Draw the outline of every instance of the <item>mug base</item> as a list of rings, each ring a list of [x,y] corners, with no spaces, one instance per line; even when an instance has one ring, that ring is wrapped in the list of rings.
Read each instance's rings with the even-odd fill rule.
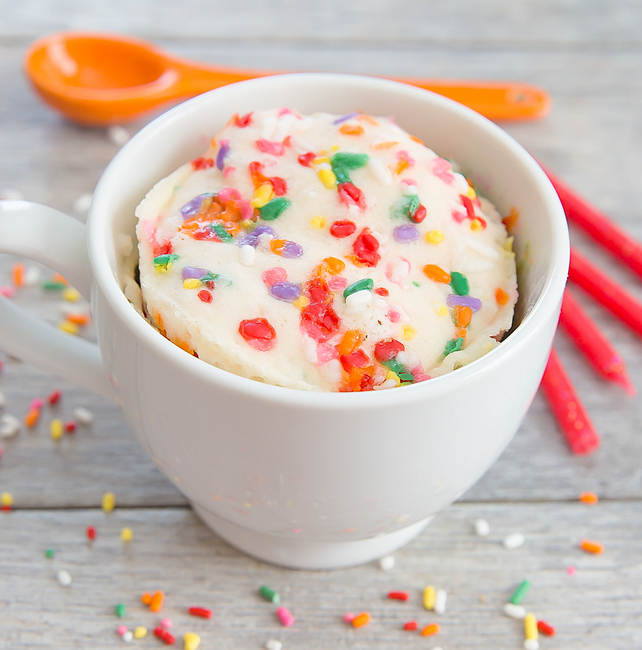
[[[208,527],[225,541],[239,550],[257,559],[283,567],[295,569],[320,570],[339,569],[363,564],[380,558],[402,547],[422,532],[434,517],[431,516],[396,531],[361,540],[341,542],[305,542],[250,530],[239,526],[213,514],[193,503],[192,508]]]

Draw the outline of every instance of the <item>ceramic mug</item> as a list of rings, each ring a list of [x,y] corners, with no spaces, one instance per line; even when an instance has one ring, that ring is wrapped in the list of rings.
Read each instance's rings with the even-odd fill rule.
[[[568,227],[558,197],[541,169],[528,153],[499,127],[464,106],[424,90],[386,80],[337,74],[292,74],[257,79],[220,88],[179,105],[145,127],[113,158],[96,187],[87,226],[50,208],[21,201],[0,201],[0,252],[16,253],[37,260],[60,272],[90,301],[97,330],[98,346],[62,333],[15,308],[7,299],[0,300],[0,346],[12,354],[112,399],[116,399],[138,441],[211,529],[233,545],[255,557],[287,567],[322,569],[360,564],[392,552],[421,532],[431,518],[470,488],[494,462],[515,434],[539,386],[555,330],[569,263]],[[124,295],[122,241],[134,241],[134,208],[154,184],[183,163],[201,155],[211,137],[223,127],[232,114],[284,106],[306,113],[321,111],[344,114],[357,110],[374,115],[394,115],[396,122],[442,156],[455,161],[505,216],[514,208],[520,215],[514,227],[520,294],[515,326],[506,340],[482,358],[447,375],[414,385],[382,391],[358,393],[307,392],[260,383],[211,366],[172,344],[143,319]]]

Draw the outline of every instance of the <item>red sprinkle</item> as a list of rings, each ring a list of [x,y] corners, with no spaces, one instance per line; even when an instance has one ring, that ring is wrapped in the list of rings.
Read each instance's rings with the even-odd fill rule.
[[[360,349],[358,349],[349,354],[340,356],[341,363],[346,372],[350,372],[354,368],[363,368],[370,365],[370,360],[366,354]]]
[[[345,238],[351,235],[356,231],[356,227],[355,223],[349,220],[341,220],[339,221],[335,221],[330,228],[330,234],[337,238]]]
[[[211,303],[212,301],[212,294],[208,291],[204,289],[200,291],[197,294],[200,300],[206,303]]]
[[[405,346],[400,342],[391,338],[376,342],[374,349],[374,355],[377,361],[384,362],[389,361],[396,357],[398,353],[405,350]]]
[[[409,600],[409,594],[406,592],[399,591],[395,591],[393,592],[389,592],[388,594],[388,598],[394,600],[405,601]]]
[[[316,158],[316,154],[312,152],[307,152],[309,153],[302,154],[298,156],[298,162],[303,166],[310,167],[312,162]]]
[[[68,433],[72,433],[76,430],[77,425],[75,421],[68,421],[65,425],[65,431]]]
[[[267,351],[273,348],[276,343],[276,333],[274,329],[265,318],[255,318],[257,319],[243,320],[239,326],[239,332],[244,339],[254,348],[261,351]]]
[[[251,122],[252,118],[252,112],[242,116],[235,115],[234,120],[236,126],[240,128],[244,128],[248,126]]]
[[[191,615],[200,617],[208,619],[212,617],[212,610],[200,607],[190,607],[187,612]]]
[[[549,636],[555,636],[555,628],[551,626],[542,620],[537,620],[537,626],[538,630],[543,634]]]
[[[47,400],[49,404],[49,405],[53,405],[57,404],[60,399],[62,395],[61,391],[57,390],[55,390],[48,396]]]
[[[350,207],[350,205],[357,205],[363,212],[366,208],[365,197],[362,191],[350,182],[338,183],[338,191],[340,199],[346,206]]]
[[[417,621],[408,621],[410,622],[405,623],[403,629],[413,631],[418,629],[418,625]]]
[[[211,158],[199,157],[199,158],[192,160],[191,163],[195,171],[196,170],[203,170],[214,166],[214,160]]]
[[[420,204],[416,211],[411,216],[411,220],[416,223],[420,223],[427,217],[427,212],[425,206]]]
[[[381,287],[374,289],[374,293],[381,296],[385,297],[389,296],[389,292],[386,288],[382,287]]]
[[[259,139],[254,142],[256,146],[262,153],[270,154],[276,156],[282,156],[285,152],[285,144],[280,142],[270,141],[266,139]]]
[[[88,539],[92,541],[95,540],[96,536],[96,531],[95,527],[89,525],[86,529],[86,535]]]
[[[172,634],[162,627],[159,626],[154,629],[154,634],[158,639],[162,640],[165,644],[170,645],[174,644],[176,638]]]
[[[0,510],[7,512],[11,512],[13,509],[11,505],[2,505],[0,508]]]
[[[380,260],[381,257],[378,251],[380,245],[377,239],[370,232],[368,228],[365,227],[353,243],[353,251],[358,261],[366,266],[375,267]]]

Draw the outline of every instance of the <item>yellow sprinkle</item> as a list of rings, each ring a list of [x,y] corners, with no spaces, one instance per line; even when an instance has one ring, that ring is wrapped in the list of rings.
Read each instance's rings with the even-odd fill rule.
[[[339,145],[336,145],[336,144],[331,147],[331,151],[337,151],[339,149]]]
[[[147,634],[147,628],[146,628],[142,626],[138,626],[140,627],[136,627],[133,633],[134,637],[138,639],[144,638]]]
[[[68,287],[62,291],[62,298],[67,301],[72,302],[77,302],[81,297],[80,293],[75,289],[71,287]]]
[[[199,280],[195,278],[188,278],[183,281],[183,288],[186,289],[194,289],[200,286],[200,280]]]
[[[317,229],[322,229],[326,227],[327,221],[325,217],[321,216],[315,216],[310,219],[310,223],[311,227]]]
[[[63,331],[73,335],[77,335],[79,331],[79,326],[71,321],[65,320],[58,323],[58,328]]]
[[[294,306],[299,309],[303,309],[304,307],[308,305],[309,301],[305,296],[300,296],[298,299],[292,302],[293,306]]]
[[[478,231],[483,229],[482,222],[478,219],[473,219],[470,223],[470,229],[474,231]]]
[[[443,232],[436,230],[432,230],[434,231],[429,231],[426,235],[426,240],[428,243],[437,244],[443,241],[445,237]]]
[[[126,527],[121,530],[121,531],[120,535],[123,542],[130,542],[133,538],[133,532],[130,528]]]
[[[538,634],[537,621],[535,615],[529,612],[524,619],[525,633],[526,639],[531,640],[538,640]]]
[[[402,328],[402,332],[404,340],[409,340],[413,339],[416,334],[416,330],[413,326],[409,325],[404,325]]]
[[[426,610],[433,610],[435,605],[436,596],[436,592],[434,586],[426,586],[423,593],[423,605]]]
[[[327,189],[334,189],[336,186],[336,177],[332,169],[322,169],[318,171],[318,177]]]
[[[273,198],[273,187],[271,183],[264,183],[256,189],[253,197],[250,201],[251,206],[255,208],[261,208]]]
[[[53,419],[50,424],[50,434],[52,439],[57,440],[61,438],[63,434],[64,430],[63,424],[62,420],[58,419]]]
[[[102,507],[103,511],[108,513],[113,511],[115,507],[115,495],[110,492],[106,492],[102,498]]]
[[[397,386],[401,386],[401,382],[398,376],[394,371],[390,370],[389,370],[386,375],[386,380],[388,379],[392,379],[396,382]]]
[[[197,650],[200,644],[201,640],[200,636],[198,634],[189,632],[185,634],[183,638],[184,642],[184,650]]]
[[[319,156],[312,160],[314,165],[318,165],[324,163],[330,163],[330,158],[327,156]]]
[[[475,190],[474,191],[473,187],[469,186],[467,194],[468,198],[472,199],[470,200],[475,200],[477,197]]]
[[[8,492],[4,492],[0,494],[0,506],[7,507],[12,507],[14,502],[12,494]]]
[[[442,317],[448,315],[448,310],[447,308],[444,304],[440,304],[436,306],[434,310],[437,315]]]
[[[507,252],[513,252],[513,248],[514,238],[515,237],[511,236],[506,239],[503,246],[504,248]]]

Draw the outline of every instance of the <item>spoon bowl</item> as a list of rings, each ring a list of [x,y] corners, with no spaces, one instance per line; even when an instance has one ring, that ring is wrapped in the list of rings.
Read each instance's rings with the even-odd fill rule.
[[[173,56],[145,41],[126,36],[83,32],[60,32],[34,42],[25,56],[25,70],[36,91],[46,103],[73,121],[86,125],[101,126],[132,121],[168,103],[182,100],[230,83],[275,74],[271,72],[203,65]],[[530,119],[545,115],[549,106],[549,98],[543,90],[530,85],[512,82],[452,81],[397,79],[438,93],[460,102],[492,119]]]

